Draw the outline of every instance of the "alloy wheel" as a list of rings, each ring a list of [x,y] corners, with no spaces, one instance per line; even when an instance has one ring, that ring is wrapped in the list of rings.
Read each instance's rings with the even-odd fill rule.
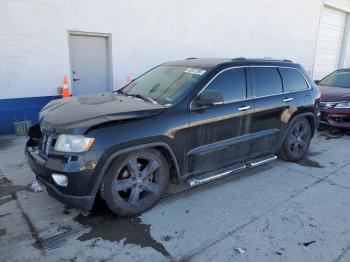
[[[290,152],[291,152],[293,156],[297,158],[304,154],[307,149],[310,134],[310,130],[308,125],[304,122],[298,122],[293,128],[290,134],[289,143]]]
[[[136,157],[129,159],[118,174],[114,183],[114,187],[116,196],[120,199],[126,204],[130,206],[141,206],[143,201],[148,198],[150,198],[158,193],[160,189],[160,166],[156,160],[143,157]]]

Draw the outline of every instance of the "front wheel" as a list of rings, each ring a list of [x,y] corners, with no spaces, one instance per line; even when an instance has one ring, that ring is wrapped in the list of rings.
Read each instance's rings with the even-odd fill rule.
[[[108,207],[115,213],[122,216],[135,216],[149,209],[157,203],[166,189],[169,181],[169,167],[167,162],[163,155],[158,151],[154,149],[145,150],[132,152],[121,156],[114,160],[109,169],[102,183],[101,190],[102,197],[105,201]]]
[[[292,126],[289,130],[280,150],[278,154],[279,157],[285,160],[292,161],[298,161],[302,159],[306,154],[308,150],[312,136],[311,126],[306,118],[300,118],[294,122]]]

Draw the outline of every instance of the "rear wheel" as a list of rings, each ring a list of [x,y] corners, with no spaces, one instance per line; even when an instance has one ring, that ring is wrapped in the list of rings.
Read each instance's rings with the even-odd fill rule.
[[[303,158],[306,154],[308,150],[312,136],[311,126],[306,118],[301,118],[297,120],[293,124],[288,133],[278,154],[280,158],[290,161],[297,161]]]
[[[106,201],[108,207],[116,214],[124,216],[135,216],[149,209],[157,203],[166,189],[169,181],[169,167],[165,158],[160,152],[154,149],[146,149],[148,150],[137,151],[121,156],[114,160],[105,177],[102,184],[101,191],[103,199]]]

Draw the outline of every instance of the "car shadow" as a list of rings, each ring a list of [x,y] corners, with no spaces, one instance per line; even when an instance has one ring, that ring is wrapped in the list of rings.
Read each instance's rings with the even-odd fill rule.
[[[338,139],[343,137],[346,136],[350,136],[350,130],[336,128],[321,124],[318,129],[318,131],[319,135],[325,137],[326,140],[334,139]]]

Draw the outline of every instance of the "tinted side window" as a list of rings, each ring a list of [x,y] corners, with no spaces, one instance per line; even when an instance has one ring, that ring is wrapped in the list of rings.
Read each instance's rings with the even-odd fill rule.
[[[307,89],[308,87],[307,83],[304,78],[298,70],[289,68],[281,68],[279,69],[280,71],[282,76],[284,88],[285,91],[287,92],[300,90]]]
[[[208,86],[205,90],[214,90],[219,91],[222,93],[225,103],[244,98],[246,98],[246,85],[245,68],[239,68],[237,69],[230,69],[223,72],[216,76],[212,82]]]
[[[252,67],[252,79],[255,89],[255,95],[258,96],[263,96],[277,94],[282,93],[283,89],[282,88],[282,83],[280,75],[276,67]]]

